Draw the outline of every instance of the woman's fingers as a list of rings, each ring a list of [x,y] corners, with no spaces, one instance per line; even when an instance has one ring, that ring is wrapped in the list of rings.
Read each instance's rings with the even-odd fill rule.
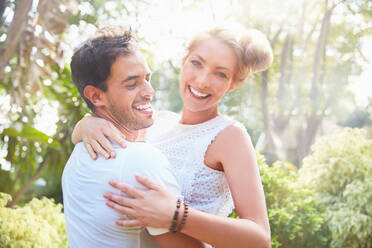
[[[129,216],[136,217],[135,215],[135,211],[133,209],[126,207],[120,205],[112,201],[108,200],[106,203],[107,206],[124,215]]]
[[[157,183],[152,180],[148,177],[142,175],[136,174],[135,178],[139,183],[148,188],[154,190],[160,190],[161,188],[161,186]]]
[[[93,149],[92,149],[91,145],[85,142],[83,142],[84,145],[88,153],[92,158],[94,161],[97,157],[97,156]]]
[[[109,153],[109,157],[114,158],[116,157],[115,149],[114,148],[110,141],[105,137],[105,136],[101,135],[97,138],[97,141],[101,147],[105,150],[108,155]]]
[[[109,128],[105,128],[103,131],[103,133],[105,136],[110,138],[115,142],[121,146],[121,147],[126,148],[126,143],[125,137],[114,125],[110,125]]]
[[[144,226],[144,225],[141,221],[137,220],[117,220],[116,223],[117,225],[125,227],[140,227]]]
[[[142,190],[136,188],[132,186],[121,182],[117,180],[109,180],[109,184],[113,187],[120,190],[122,192],[131,196],[135,198],[142,198],[143,196]]]
[[[129,198],[125,196],[120,195],[110,192],[106,192],[103,194],[104,198],[105,198],[114,202],[122,206],[127,207],[134,208],[135,206],[134,202],[133,204],[133,199]]]
[[[92,147],[92,148],[94,151],[107,159],[109,159],[110,158],[109,153],[106,152],[99,143],[95,140],[90,140],[90,144]]]

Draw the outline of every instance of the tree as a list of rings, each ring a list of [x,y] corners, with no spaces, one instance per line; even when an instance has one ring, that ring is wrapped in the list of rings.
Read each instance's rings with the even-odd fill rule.
[[[262,121],[261,130],[265,132],[266,147],[263,154],[277,154],[270,162],[274,162],[278,158],[287,159],[297,164],[301,164],[302,158],[309,154],[311,146],[314,142],[324,119],[331,120],[341,118],[338,113],[345,113],[345,109],[341,110],[343,106],[338,103],[338,99],[353,101],[346,87],[350,82],[349,75],[359,75],[360,67],[356,58],[361,57],[360,44],[363,36],[371,34],[372,30],[368,26],[372,12],[371,6],[365,1],[337,1],[325,0],[303,1],[294,3],[284,2],[267,1],[241,3],[240,8],[245,11],[238,19],[248,27],[254,27],[265,32],[271,43],[275,55],[274,65],[268,70],[263,72],[255,79],[261,98],[255,115]],[[256,98],[247,91],[242,93],[245,99]],[[270,6],[265,11],[263,6]],[[344,21],[347,15],[349,22]],[[262,12],[252,10],[261,10]]]

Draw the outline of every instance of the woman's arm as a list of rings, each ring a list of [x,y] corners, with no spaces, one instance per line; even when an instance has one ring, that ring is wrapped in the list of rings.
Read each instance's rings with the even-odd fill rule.
[[[86,115],[77,123],[73,131],[72,136],[72,142],[75,144],[81,141],[83,142],[85,147],[89,154],[93,159],[97,158],[96,152],[107,159],[116,157],[115,151],[111,143],[108,139],[108,137],[110,138],[124,148],[126,147],[125,136],[110,122],[102,118],[91,116]]]
[[[248,134],[243,130],[235,126],[232,126],[227,128],[219,134],[208,150],[208,157],[216,161],[220,161],[226,174],[233,197],[236,209],[240,219],[233,219],[214,215],[202,212],[194,209],[190,209],[186,224],[182,232],[194,238],[213,245],[217,247],[232,247],[236,248],[243,247],[270,247],[270,229],[268,220],[264,194],[256,162],[255,153]],[[108,205],[119,212],[136,217],[138,219],[131,222],[123,221],[118,221],[117,224],[125,226],[147,225],[168,228],[170,224],[173,213],[169,206],[175,207],[175,199],[159,186],[147,178],[137,177],[139,182],[152,190],[140,192],[138,190],[122,183],[115,181],[111,181],[111,185],[130,195],[134,196],[136,199],[130,199],[115,195],[110,195]]]
[[[213,216],[197,211],[190,212],[190,218],[183,232],[191,236],[212,244],[218,247],[270,247],[270,228],[268,219],[264,193],[256,161],[255,152],[247,132],[236,126],[230,126],[219,134],[208,150],[207,155],[212,161],[216,161],[221,163],[229,184],[230,189],[234,200],[236,211],[240,219],[235,219]]]
[[[161,248],[176,248],[174,247],[181,248],[207,248],[208,246],[200,241],[193,238],[184,234],[180,233],[174,234],[169,232],[161,235],[153,236],[153,237]]]

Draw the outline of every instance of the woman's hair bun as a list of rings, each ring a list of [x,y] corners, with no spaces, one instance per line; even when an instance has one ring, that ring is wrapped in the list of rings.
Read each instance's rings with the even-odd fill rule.
[[[244,63],[248,68],[251,73],[255,73],[263,71],[269,68],[273,61],[273,54],[271,46],[265,35],[261,32],[255,29],[249,29],[240,36],[239,42],[243,50],[243,59]]]

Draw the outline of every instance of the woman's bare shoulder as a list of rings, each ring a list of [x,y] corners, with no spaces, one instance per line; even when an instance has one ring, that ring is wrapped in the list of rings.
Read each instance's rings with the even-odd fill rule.
[[[245,128],[242,124],[238,123],[233,123],[221,131],[216,137],[211,145],[209,146],[207,155],[210,161],[216,161],[220,162],[224,161],[228,157],[235,156],[241,152],[245,153],[247,149],[251,150],[252,146],[250,137]]]
[[[250,137],[244,125],[238,122],[234,122],[234,123],[228,126],[220,132],[216,139],[218,142],[226,145],[226,141],[228,143],[238,143],[236,142],[247,140],[245,141],[250,141]]]

